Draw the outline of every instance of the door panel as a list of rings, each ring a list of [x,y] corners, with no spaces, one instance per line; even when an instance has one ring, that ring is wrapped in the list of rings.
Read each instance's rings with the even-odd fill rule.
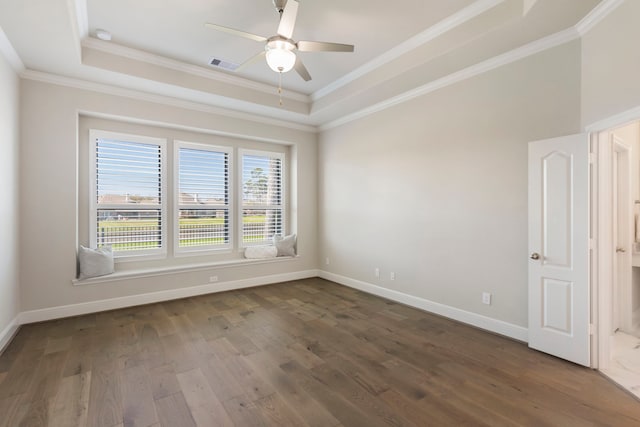
[[[590,362],[589,314],[590,298],[588,263],[589,255],[588,140],[586,134],[533,142],[529,144],[529,250],[531,254],[529,264],[529,347],[587,366]]]
[[[573,282],[562,281],[543,277],[542,282],[542,297],[544,314],[543,319],[543,328],[571,335],[573,331],[572,325],[571,306],[572,302]]]
[[[542,159],[543,180],[542,185],[542,219],[543,241],[542,263],[549,266],[570,268],[572,260],[571,232],[572,224],[571,197],[572,186],[571,174],[572,170],[572,158],[565,153],[557,151],[553,151]]]

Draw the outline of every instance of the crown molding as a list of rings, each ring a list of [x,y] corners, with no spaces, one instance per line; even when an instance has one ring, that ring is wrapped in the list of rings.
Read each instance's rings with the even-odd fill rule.
[[[81,41],[88,33],[88,21],[86,5],[86,0],[67,0],[67,11],[69,15],[70,25],[75,39],[74,46],[74,50],[80,63],[82,60],[82,50]]]
[[[580,35],[575,26],[568,29],[535,41],[505,53],[486,60],[423,85],[343,117],[326,123],[319,127],[319,131],[325,131],[389,108],[443,88],[495,69],[535,54],[578,39]]]
[[[395,47],[370,61],[358,68],[311,94],[311,100],[315,101],[375,70],[396,59],[402,55],[416,49],[443,34],[450,31],[472,19],[504,2],[506,0],[478,0],[467,7],[435,24],[424,31],[412,37]]]
[[[573,27],[538,40],[508,52],[446,76],[404,93],[319,126],[319,131],[325,131],[364,117],[445,87],[459,82],[526,57],[580,38],[593,28],[626,0],[602,0],[595,8]],[[602,122],[589,127],[603,126]]]
[[[588,32],[624,2],[624,0],[604,0],[600,3],[585,16],[581,21],[577,23],[575,27],[581,36],[585,35]]]
[[[79,37],[78,41],[82,40],[89,36],[88,21],[88,15],[87,0],[67,0],[71,3],[69,9],[74,11],[73,15],[75,19],[74,20],[77,25],[77,33]]]
[[[112,42],[107,42],[88,37],[82,41],[82,46],[86,48],[98,50],[103,52],[136,60],[205,78],[218,81],[226,84],[233,85],[270,94],[277,92],[277,87],[243,78],[238,76],[233,76],[228,74],[175,60],[169,58],[116,44]],[[301,93],[283,89],[282,94],[284,98],[304,102],[308,104],[311,102],[310,96]]]
[[[2,54],[16,73],[21,74],[27,69],[11,43],[4,32],[0,26],[0,54]]]
[[[640,118],[640,105],[631,109],[622,112],[615,115],[593,123],[584,127],[585,132],[599,132],[614,128],[620,127],[636,121]]]
[[[313,133],[318,131],[318,127],[263,116],[256,114],[232,110],[228,108],[209,105],[191,101],[160,95],[84,80],[37,71],[27,69],[20,74],[20,78],[36,81],[101,93],[181,108],[259,123]]]

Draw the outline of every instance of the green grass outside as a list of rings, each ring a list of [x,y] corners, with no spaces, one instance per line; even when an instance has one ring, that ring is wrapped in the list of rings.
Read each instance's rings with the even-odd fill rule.
[[[115,229],[126,229],[153,228],[158,227],[158,221],[152,220],[129,219],[125,220],[110,220],[100,221],[98,226],[99,232],[104,233],[107,235],[115,231]],[[180,218],[179,221],[180,226],[189,229],[196,229],[200,226],[224,225],[224,218]],[[180,247],[194,247],[208,245],[214,245],[225,244],[224,237],[199,237],[197,238],[186,238],[180,239]],[[121,251],[143,249],[153,249],[158,247],[157,242],[135,242],[133,243],[114,243],[112,246],[114,251]],[[243,216],[243,223],[248,223],[257,224],[265,222],[266,216],[258,216]],[[256,241],[256,238],[244,238],[245,242]]]

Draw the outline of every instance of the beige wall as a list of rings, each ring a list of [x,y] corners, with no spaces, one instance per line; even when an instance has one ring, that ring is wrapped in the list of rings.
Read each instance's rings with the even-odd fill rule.
[[[227,282],[312,270],[317,267],[316,208],[317,173],[316,168],[316,134],[299,130],[134,99],[23,79],[21,89],[22,159],[20,176],[21,236],[21,266],[22,310],[26,311],[176,289],[207,284],[210,275],[218,275],[220,287]],[[85,130],[79,134],[79,113],[139,122],[122,125],[124,130],[140,127],[140,122],[151,128],[165,127],[168,134],[179,132],[211,138],[213,133],[253,140],[269,141],[289,145],[297,172],[292,200],[297,218],[291,229],[299,234],[299,258],[275,263],[237,267],[213,268],[208,270],[80,286],[72,286],[76,271],[76,250],[78,243],[86,243],[86,231],[79,228],[87,223],[76,214],[86,199],[78,190],[86,187],[79,182],[79,164],[86,156],[79,157],[79,144],[86,140]],[[261,146],[254,141],[255,148]]]
[[[524,327],[527,323],[527,147],[529,141],[579,132],[580,121],[580,41],[574,41],[348,124],[321,133],[319,145],[319,181],[320,255],[323,269],[331,273]],[[482,291],[493,293],[493,305],[481,304]],[[375,267],[380,268],[380,280],[373,275]],[[389,280],[391,271],[396,272],[396,281]]]
[[[83,220],[77,214],[83,202],[78,172],[79,148],[78,113],[131,122],[124,127],[165,126],[173,132],[219,133],[225,137],[238,137],[290,144],[298,179],[292,182],[293,231],[298,232],[300,258],[286,263],[215,269],[221,283],[317,268],[336,274],[517,325],[527,326],[526,244],[527,214],[527,141],[579,132],[583,126],[640,105],[640,57],[629,49],[629,41],[640,39],[636,17],[640,15],[640,2],[628,0],[579,41],[575,41],[320,134],[319,146],[313,133],[211,113],[28,80],[22,80],[21,107],[20,217],[20,272],[10,267],[1,269],[0,330],[18,312],[18,272],[22,291],[22,310],[33,310],[205,284],[211,270],[74,287],[76,247],[85,240]],[[4,95],[0,101],[0,121],[9,123],[7,136],[1,135],[1,172],[0,192],[15,199],[15,157],[18,130],[10,124],[16,121],[16,77],[3,61],[0,65],[0,84]],[[15,267],[15,237],[2,242],[3,259]],[[2,215],[0,225],[11,237],[17,225],[16,211]],[[494,294],[492,306],[481,305],[480,294],[484,291]],[[380,279],[373,277],[376,266],[382,271]],[[388,278],[391,270],[398,276],[394,282]]]
[[[640,58],[637,47],[637,42],[640,38],[640,0],[626,0],[617,8],[583,37],[582,44],[582,125],[586,126],[630,109],[640,106]]]
[[[0,342],[2,338],[1,332],[5,330],[16,317],[20,310],[20,292],[18,280],[18,180],[19,122],[18,116],[19,106],[19,81],[18,77],[4,57],[0,53],[0,222]]]

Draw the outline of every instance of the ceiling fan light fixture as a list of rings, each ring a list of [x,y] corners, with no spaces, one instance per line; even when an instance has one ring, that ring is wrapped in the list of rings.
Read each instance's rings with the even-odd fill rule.
[[[296,56],[293,50],[296,46],[292,43],[286,40],[271,40],[266,45],[266,59],[267,63],[272,70],[276,72],[285,73],[289,71],[294,67],[296,60]]]

